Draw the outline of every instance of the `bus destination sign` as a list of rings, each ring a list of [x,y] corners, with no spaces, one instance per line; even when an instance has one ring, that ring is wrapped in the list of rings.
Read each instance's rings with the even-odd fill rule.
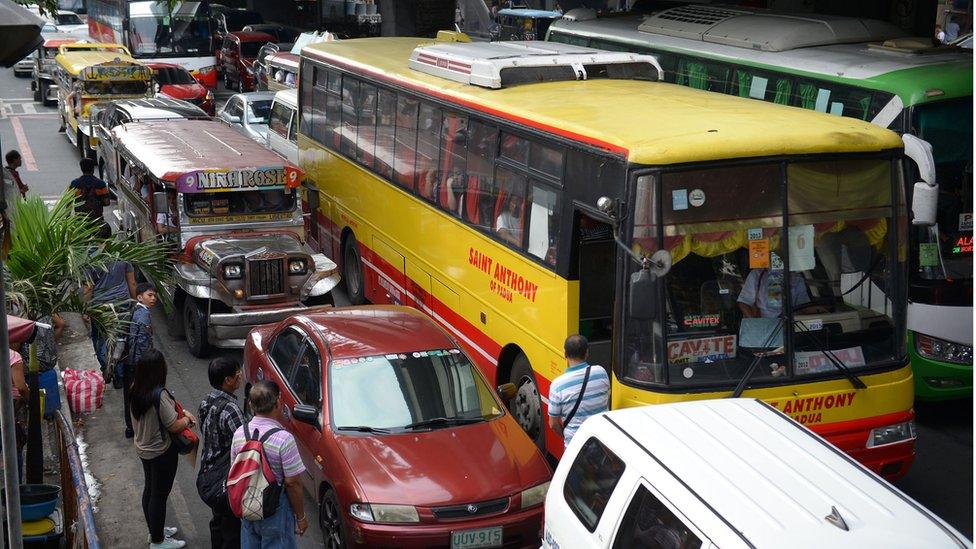
[[[284,187],[295,188],[300,182],[300,170],[290,166],[262,167],[231,171],[221,171],[211,170],[190,172],[182,175],[177,180],[177,191],[183,193],[191,193],[272,189]]]

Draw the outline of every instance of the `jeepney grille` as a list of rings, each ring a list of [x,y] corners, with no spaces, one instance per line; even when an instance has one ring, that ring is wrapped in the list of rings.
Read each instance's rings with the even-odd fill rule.
[[[273,259],[261,259],[248,261],[249,291],[249,296],[266,296],[279,295],[285,293],[284,258],[275,258]]]
[[[437,519],[457,519],[474,517],[498,513],[504,511],[508,506],[509,502],[509,498],[502,498],[496,500],[486,501],[473,504],[466,504],[437,507],[432,507],[432,512]]]

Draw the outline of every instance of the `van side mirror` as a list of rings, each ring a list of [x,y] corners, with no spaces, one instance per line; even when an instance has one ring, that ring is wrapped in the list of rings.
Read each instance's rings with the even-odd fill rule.
[[[498,386],[496,391],[503,401],[508,402],[516,396],[517,392],[517,388],[514,383],[509,382]]]
[[[319,409],[314,406],[305,404],[296,404],[293,409],[292,416],[298,421],[320,428],[319,419]]]

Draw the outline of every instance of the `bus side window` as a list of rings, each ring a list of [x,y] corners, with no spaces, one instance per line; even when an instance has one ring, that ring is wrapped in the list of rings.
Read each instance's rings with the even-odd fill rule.
[[[793,83],[790,78],[783,76],[777,76],[769,74],[758,74],[754,71],[743,68],[736,68],[733,74],[731,94],[741,97],[752,98],[783,105],[789,105],[792,93]]]
[[[318,100],[324,101],[324,95],[320,94],[316,95],[314,88],[314,79],[316,74],[325,72],[313,65],[305,59],[301,73],[300,89],[301,97],[300,103],[301,115],[301,131],[308,136],[313,136],[312,129],[313,113],[315,106],[312,104]],[[318,110],[322,111],[321,105]]]
[[[360,164],[368,168],[372,168],[375,156],[376,114],[377,90],[373,84],[362,83],[360,87],[360,100],[358,121],[356,131],[358,137],[356,159]]]
[[[730,69],[726,66],[701,59],[686,57],[679,59],[676,74],[676,83],[697,89],[721,93],[726,93],[728,88],[728,82]]]
[[[626,45],[608,40],[598,39],[591,39],[589,45],[591,47],[598,49],[610,51],[625,52],[633,51],[632,49]]]
[[[529,216],[528,252],[550,265],[555,265],[559,231],[560,212],[559,207],[559,195],[556,190],[534,182],[530,199]]]
[[[821,112],[867,120],[871,111],[872,95],[870,91],[846,86],[839,86],[822,82],[803,79],[799,81],[797,92],[797,106]]]
[[[550,33],[549,41],[551,41],[578,46],[589,46],[589,40],[585,37],[576,36],[571,34],[566,34],[554,31]]]
[[[420,104],[420,110],[417,141],[416,184],[420,196],[430,201],[435,201],[439,182],[438,165],[440,144],[438,139],[441,122],[441,110],[428,104]]]
[[[466,159],[468,142],[467,118],[453,113],[448,113],[443,117],[441,137],[441,164],[440,168],[441,180],[438,194],[436,198],[439,205],[454,215],[461,217],[464,202],[463,198],[466,191]]]
[[[467,153],[468,184],[463,211],[464,220],[484,230],[492,229],[494,220],[494,199],[492,191],[492,168],[498,146],[498,129],[471,119],[468,126],[470,136]]]
[[[378,93],[375,153],[376,160],[375,165],[376,171],[385,178],[392,179],[393,175],[394,133],[396,113],[396,93],[381,88]]]
[[[319,76],[317,76],[316,86],[324,86],[326,90],[325,97],[325,130],[321,142],[334,150],[339,150],[340,133],[339,132],[342,110],[341,95],[341,74],[334,71],[328,71],[328,75],[323,70]]]
[[[394,183],[411,190],[415,189],[414,182],[416,178],[416,171],[418,110],[419,102],[416,100],[403,95],[397,96],[394,159]]]
[[[509,244],[522,250],[524,241],[525,214],[525,200],[526,178],[522,175],[503,167],[496,168],[495,182],[494,231],[496,235]]]
[[[358,116],[358,111],[360,99],[359,81],[347,75],[343,79],[342,85],[341,108],[341,124],[339,129],[340,137],[340,152],[349,158],[354,159],[356,155]]]

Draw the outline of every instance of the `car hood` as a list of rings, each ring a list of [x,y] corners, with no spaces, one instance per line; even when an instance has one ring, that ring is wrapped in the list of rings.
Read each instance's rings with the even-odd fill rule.
[[[268,132],[268,126],[265,124],[249,124],[248,129],[254,137],[266,140]]]
[[[337,435],[336,441],[366,498],[370,503],[400,503],[421,506],[435,506],[479,502],[511,495],[548,480],[551,476],[548,466],[535,446],[510,417],[506,416],[495,420],[477,424],[410,433],[377,436]]]
[[[191,84],[170,84],[161,86],[160,91],[162,93],[176,99],[191,99],[202,98],[206,96],[207,91],[205,87],[197,83]]]

